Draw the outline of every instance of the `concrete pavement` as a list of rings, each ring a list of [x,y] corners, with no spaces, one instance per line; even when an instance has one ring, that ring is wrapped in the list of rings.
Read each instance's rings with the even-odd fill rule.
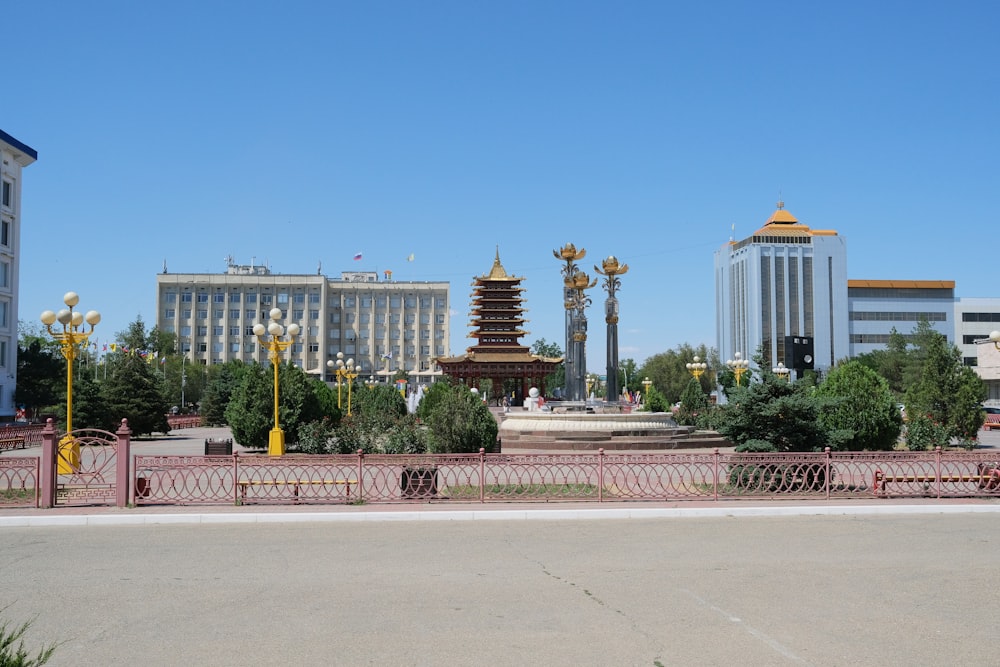
[[[308,664],[371,665],[737,665],[980,664],[994,639],[990,619],[1000,616],[1000,601],[993,595],[1000,570],[1000,503],[990,500],[883,500],[876,503],[808,502],[543,503],[224,507],[57,508],[0,510],[0,607],[5,621],[36,619],[26,638],[28,649],[60,641],[51,666]],[[134,442],[138,453],[197,454],[205,437],[226,437],[221,430],[194,429],[163,439]]]

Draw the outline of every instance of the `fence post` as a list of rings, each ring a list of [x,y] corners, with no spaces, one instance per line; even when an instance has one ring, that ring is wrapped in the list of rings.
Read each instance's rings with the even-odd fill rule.
[[[55,503],[55,489],[57,481],[55,472],[56,462],[56,433],[54,427],[53,420],[49,417],[41,433],[42,443],[42,454],[40,460],[40,477],[39,481],[40,491],[38,502],[40,508],[52,508]]]
[[[941,479],[941,466],[942,448],[938,445],[935,449],[935,462],[936,494],[939,500],[941,496],[941,488],[942,484]]]
[[[239,451],[234,451],[232,456],[233,460],[232,464],[233,496],[233,503],[235,507],[242,503],[242,499],[240,495],[239,476]]]
[[[831,447],[825,447],[826,459],[825,464],[826,468],[824,477],[825,483],[825,496],[829,501],[831,490],[831,472],[832,468],[831,461]]]
[[[479,470],[480,476],[480,486],[479,499],[481,503],[485,502],[485,448],[479,448],[480,462]]]
[[[357,449],[357,455],[358,459],[357,464],[357,502],[364,502],[365,498],[364,480],[363,473],[363,467],[364,453],[363,449]]]
[[[599,502],[603,502],[604,476],[604,460],[605,452],[604,448],[599,448],[598,453],[598,461],[599,465],[598,474],[598,498]]]
[[[718,489],[719,483],[719,448],[713,448],[713,499],[718,501],[719,497]]]
[[[116,504],[119,509],[135,503],[135,493],[134,482],[135,476],[131,474],[133,470],[133,464],[130,447],[130,441],[131,431],[127,423],[127,419],[122,419],[119,427],[115,434],[117,438],[116,465]]]

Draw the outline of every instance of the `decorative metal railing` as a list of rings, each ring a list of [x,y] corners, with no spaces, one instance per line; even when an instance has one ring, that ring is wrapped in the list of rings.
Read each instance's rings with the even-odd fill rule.
[[[18,458],[0,458],[0,507],[37,507],[39,496],[39,457],[22,457]]]
[[[171,430],[175,430],[189,428],[195,428],[203,425],[202,417],[195,415],[167,415],[167,421]]]
[[[647,454],[607,453],[601,450],[591,454],[485,454],[426,455],[248,456],[135,456],[133,478],[136,504],[325,504],[406,502],[613,501],[651,501],[745,499],[864,499],[898,497],[1000,497],[1000,453],[962,451],[754,454],[709,452],[694,454]]]
[[[41,445],[41,435],[44,425],[42,424],[20,424],[16,425],[0,427],[0,443],[8,443],[7,447],[0,445],[0,449],[6,448],[15,449],[22,446],[26,448]]]

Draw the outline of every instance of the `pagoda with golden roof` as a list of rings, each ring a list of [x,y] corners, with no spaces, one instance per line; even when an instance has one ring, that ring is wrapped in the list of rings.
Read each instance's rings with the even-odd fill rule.
[[[514,389],[515,401],[523,400],[531,386],[536,386],[545,395],[545,378],[556,371],[563,358],[544,358],[531,353],[528,347],[520,343],[520,338],[530,333],[522,328],[525,322],[521,282],[523,278],[508,275],[501,263],[498,248],[489,274],[475,277],[472,283],[472,308],[470,326],[474,328],[467,336],[476,339],[476,344],[468,348],[464,355],[453,357],[439,357],[435,361],[444,373],[478,389],[483,379],[491,380],[493,399],[505,394],[505,382],[513,380],[518,387]]]

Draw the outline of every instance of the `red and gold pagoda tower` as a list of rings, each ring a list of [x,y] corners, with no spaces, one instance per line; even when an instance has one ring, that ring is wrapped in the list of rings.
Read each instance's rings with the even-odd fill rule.
[[[473,283],[471,321],[469,325],[475,329],[467,335],[478,340],[463,356],[437,358],[436,362],[444,374],[458,379],[470,386],[479,388],[483,379],[490,379],[492,386],[492,399],[503,395],[506,380],[519,381],[519,390],[515,388],[515,401],[521,401],[531,387],[536,385],[545,396],[545,378],[556,370],[562,359],[541,357],[531,353],[528,347],[520,344],[519,339],[529,333],[521,328],[525,324],[521,282],[523,278],[508,275],[501,264],[498,249],[489,274],[475,277]]]

